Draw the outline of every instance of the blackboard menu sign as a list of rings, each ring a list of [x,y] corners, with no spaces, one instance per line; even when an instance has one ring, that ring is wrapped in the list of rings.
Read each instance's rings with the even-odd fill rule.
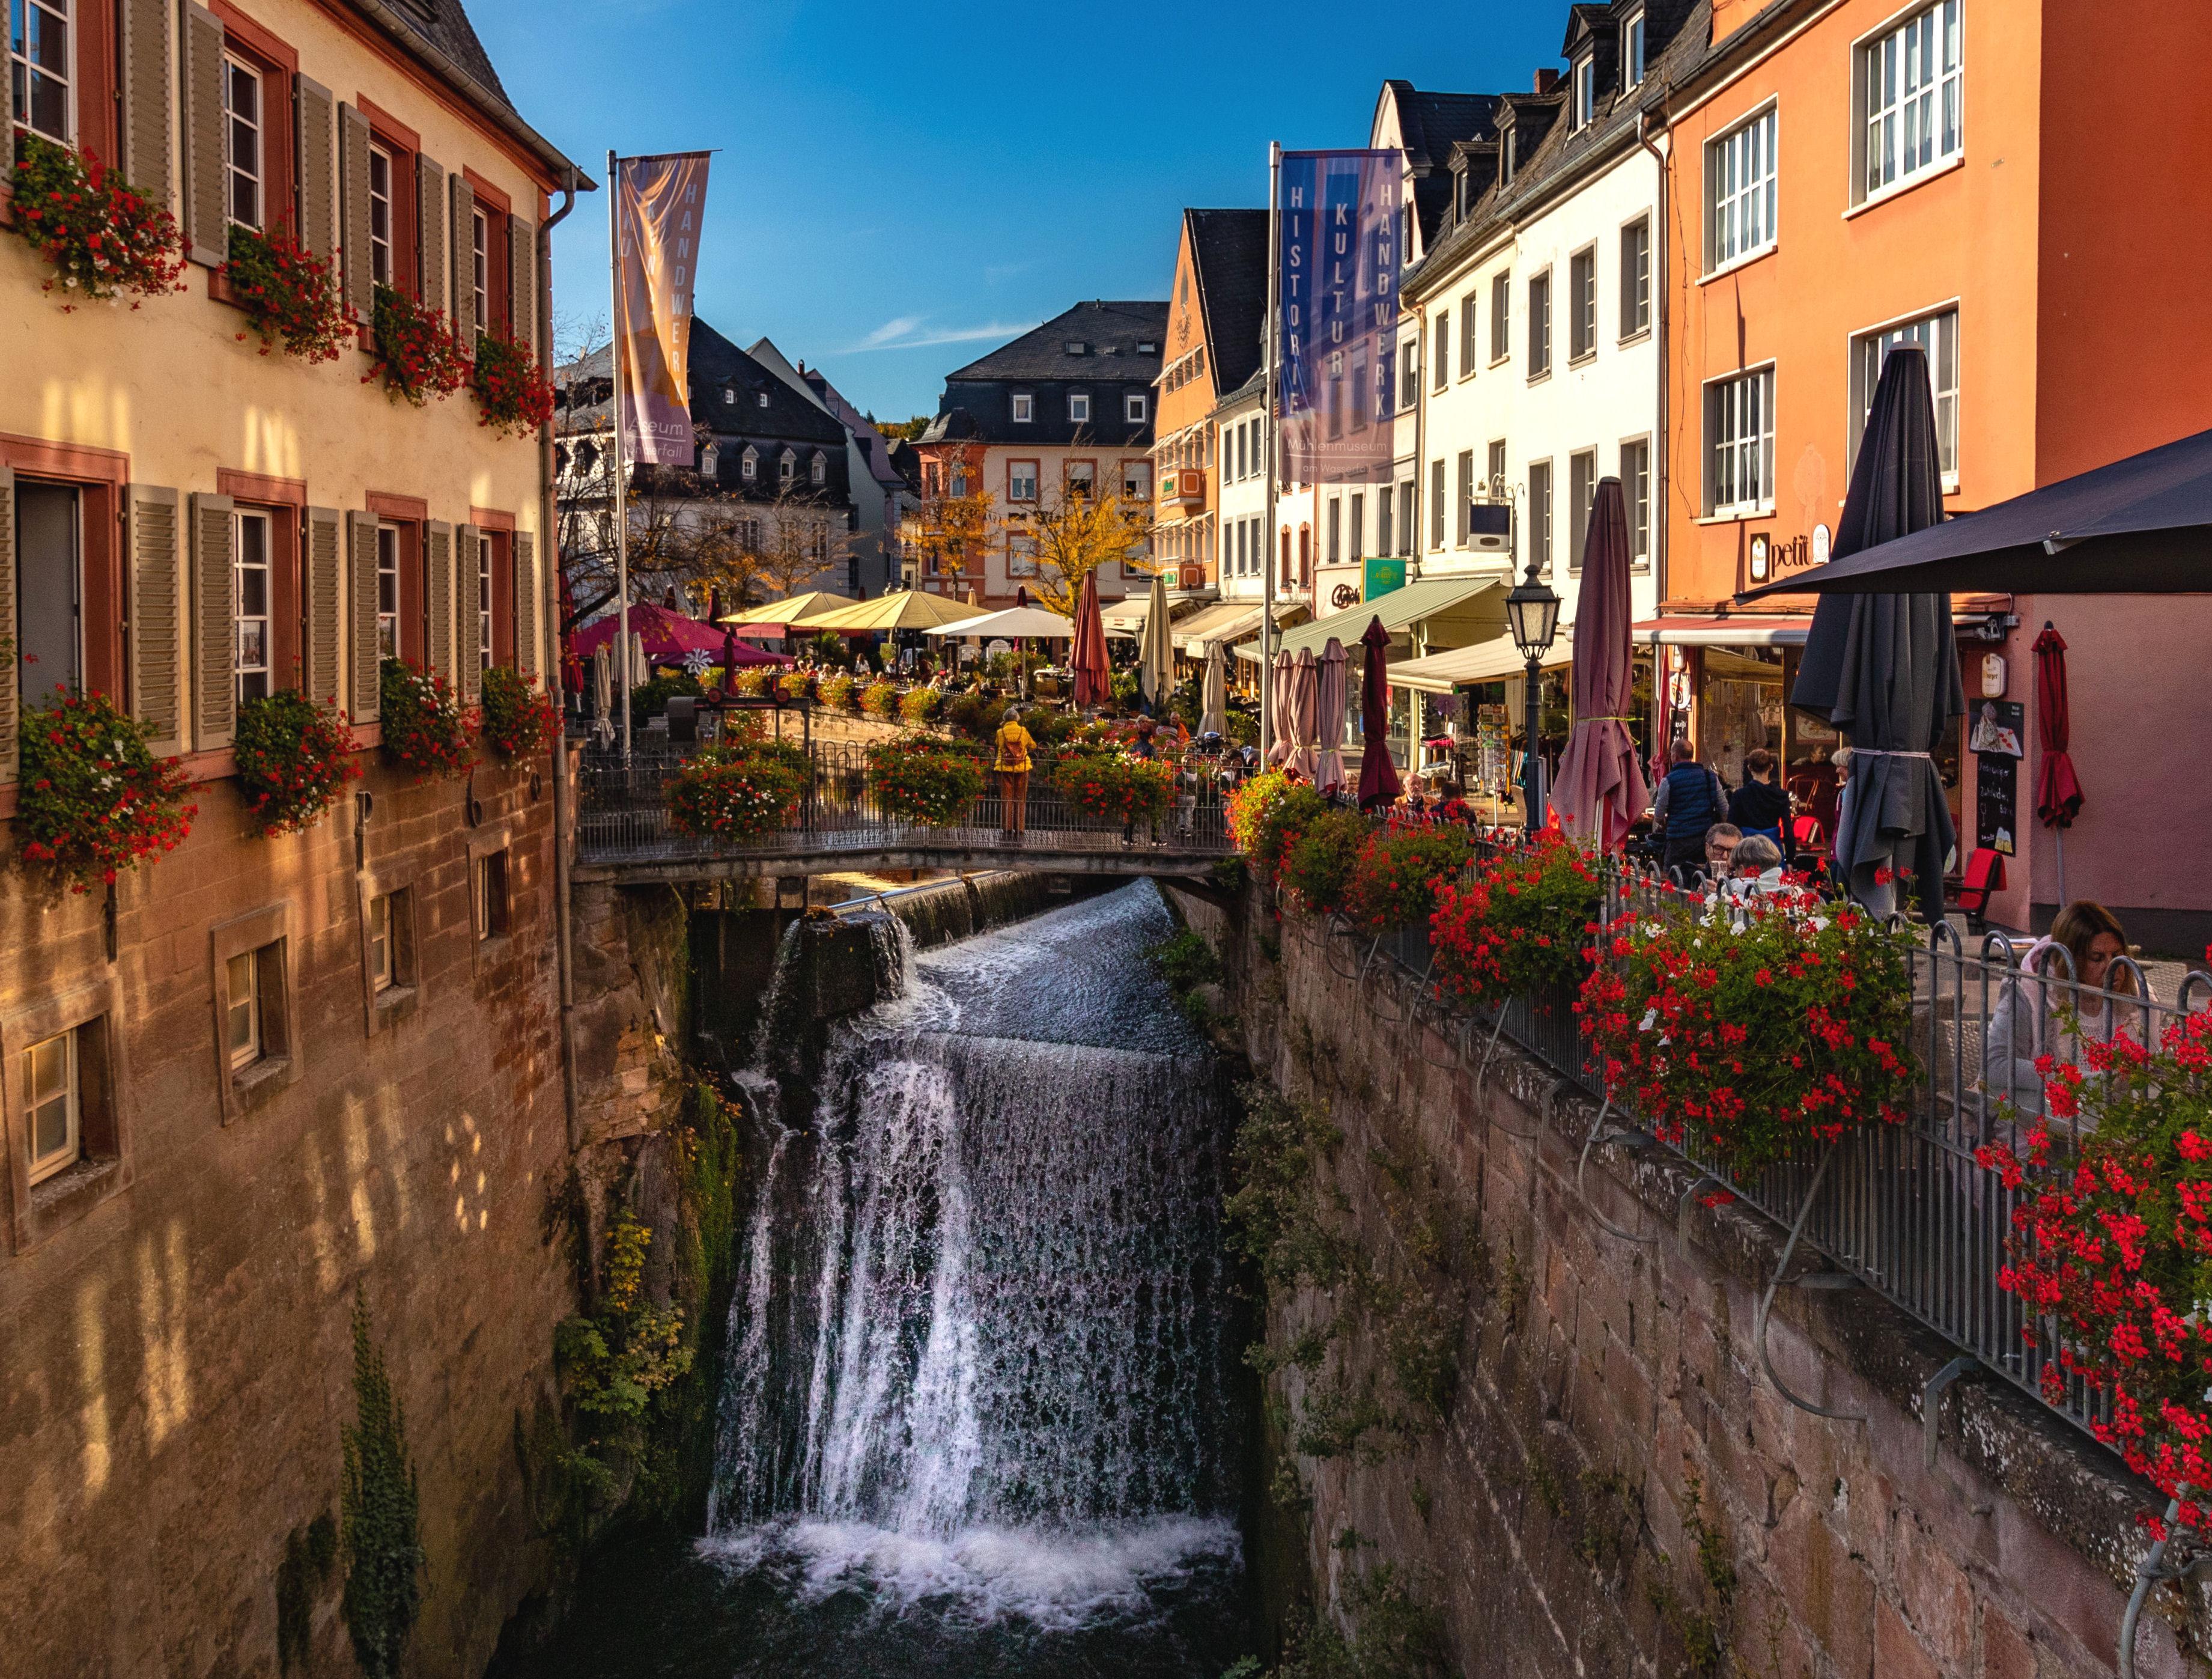
[[[2016,800],[2018,758],[1993,752],[1983,752],[1977,757],[1977,845],[2006,856],[2016,855]]]

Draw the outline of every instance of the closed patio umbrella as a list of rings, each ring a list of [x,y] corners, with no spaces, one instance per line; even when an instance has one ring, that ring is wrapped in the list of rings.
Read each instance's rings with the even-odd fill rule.
[[[593,734],[603,746],[611,744],[614,737],[612,665],[610,644],[605,641],[591,654],[594,720]]]
[[[2069,901],[2064,881],[2063,833],[2081,810],[2084,796],[2069,753],[2070,715],[2065,641],[2049,621],[2033,645],[2036,658],[2038,736],[2041,759],[2036,780],[2036,816],[2054,831],[2057,871],[2057,902],[2062,907]]]
[[[1291,693],[1293,684],[1294,660],[1287,649],[1278,650],[1273,666],[1270,697],[1272,715],[1270,721],[1271,744],[1268,757],[1270,763],[1280,765],[1289,759],[1295,745]]]
[[[1388,746],[1388,671],[1386,654],[1390,640],[1377,615],[1360,637],[1364,648],[1362,711],[1364,740],[1358,802],[1363,812],[1394,802],[1401,794],[1401,785]]]
[[[1071,656],[1075,704],[1079,708],[1103,705],[1110,697],[1110,662],[1106,646],[1095,569],[1085,573],[1075,617],[1075,630]]]
[[[1164,575],[1157,573],[1152,576],[1147,615],[1141,636],[1139,671],[1140,690],[1146,704],[1158,715],[1164,707],[1172,682],[1172,653]]]
[[[1319,668],[1311,648],[1302,648],[1292,668],[1289,713],[1292,746],[1287,763],[1310,778],[1316,778],[1317,759],[1316,745],[1320,710]]]
[[[1948,593],[1825,595],[1815,611],[1790,703],[1822,715],[1849,737],[1852,751],[1850,775],[1838,818],[1835,856],[1852,896],[1878,916],[1898,908],[1897,874],[1912,874],[1921,909],[1931,925],[1944,916],[1944,868],[1957,839],[1933,755],[1966,711]],[[1930,526],[1943,518],[1937,433],[1925,353],[1906,344],[1890,350],[1876,390],[1833,546],[1838,559]]]
[[[1340,641],[1333,636],[1326,643],[1319,661],[1316,784],[1323,792],[1341,785],[1345,776],[1341,750],[1345,737],[1348,655]]]
[[[1204,669],[1200,733],[1222,734],[1226,733],[1226,674],[1225,661],[1220,643],[1209,643]]]
[[[1650,797],[1631,732],[1632,662],[1629,538],[1624,497],[1619,479],[1608,477],[1596,489],[1572,634],[1572,694],[1575,721],[1551,800],[1569,834],[1607,851],[1620,846]]]

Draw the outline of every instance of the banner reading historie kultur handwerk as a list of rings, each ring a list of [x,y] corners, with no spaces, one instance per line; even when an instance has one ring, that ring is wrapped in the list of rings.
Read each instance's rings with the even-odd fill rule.
[[[1398,220],[1404,155],[1392,149],[1282,153],[1278,186],[1279,380],[1282,482],[1310,484],[1385,480],[1393,461],[1394,362],[1396,351]]]
[[[694,300],[698,234],[706,193],[709,154],[690,153],[619,159],[617,218],[620,276],[614,336],[619,361],[615,373],[624,397],[624,452],[632,462],[689,466],[695,461],[688,390],[688,350]]]

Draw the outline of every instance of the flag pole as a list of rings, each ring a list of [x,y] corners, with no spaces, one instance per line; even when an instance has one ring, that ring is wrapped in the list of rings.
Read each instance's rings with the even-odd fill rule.
[[[1279,326],[1279,237],[1278,226],[1281,148],[1279,142],[1271,142],[1269,150],[1268,293],[1263,413],[1267,422],[1265,429],[1267,510],[1263,559],[1263,603],[1260,643],[1260,726],[1261,767],[1264,770],[1270,762],[1273,745],[1273,689],[1274,578],[1278,548],[1277,465],[1277,346]]]
[[[615,534],[618,622],[623,753],[626,763],[632,751],[632,691],[636,678],[630,666],[631,648],[627,563],[626,477],[623,461],[623,396],[621,373],[623,302],[619,235],[619,159],[611,148],[607,155],[611,292],[610,369],[612,401],[611,509]]]

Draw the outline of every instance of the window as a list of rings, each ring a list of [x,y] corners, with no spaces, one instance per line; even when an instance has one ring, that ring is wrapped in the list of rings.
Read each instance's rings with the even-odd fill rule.
[[[1432,357],[1434,389],[1443,391],[1448,382],[1449,366],[1450,313],[1447,310],[1438,312],[1434,319],[1435,350]]]
[[[395,284],[393,247],[393,159],[391,151],[373,144],[369,149],[369,222],[371,277],[375,284]]]
[[[1478,350],[1479,306],[1476,294],[1470,292],[1462,300],[1461,311],[1459,374],[1462,378],[1471,376],[1476,370]]]
[[[723,390],[722,394],[725,405],[734,405],[737,401],[737,392],[734,387],[726,386]],[[476,284],[475,289],[477,301],[481,302],[483,295],[482,284],[480,279]]]
[[[1577,130],[1589,124],[1595,119],[1597,86],[1595,58],[1593,54],[1577,60],[1571,70],[1571,125]]]
[[[1570,278],[1571,290],[1571,359],[1577,360],[1595,353],[1597,338],[1597,303],[1595,247],[1587,248],[1571,258]]]
[[[742,481],[748,484],[756,482],[758,475],[758,453],[756,447],[749,445],[743,453],[740,460],[740,472]]]
[[[1400,484],[1397,523],[1399,533],[1399,555],[1410,558],[1414,551],[1417,532],[1418,508],[1417,498],[1417,480],[1409,478]]]
[[[1706,431],[1708,438],[1709,512],[1718,516],[1771,507],[1773,498],[1773,422],[1774,368],[1768,368],[1706,386]]]
[[[1328,564],[1340,564],[1342,557],[1342,502],[1340,497],[1331,497],[1328,502],[1326,527]]]
[[[964,498],[969,494],[969,469],[966,460],[957,460],[950,465],[948,481],[948,492],[953,498]]]
[[[11,0],[9,51],[12,108],[17,125],[65,146],[74,143],[72,0]]]
[[[1387,484],[1379,487],[1376,492],[1376,551],[1378,555],[1389,556],[1394,551],[1394,502],[1393,487]]]
[[[1012,419],[1014,423],[1031,423],[1034,419],[1034,397],[1031,393],[1016,392],[1012,395]]]
[[[1037,546],[1036,538],[1025,532],[1011,532],[1007,538],[1008,575],[1016,578],[1033,578],[1038,575]]]
[[[810,467],[810,479],[812,485],[817,488],[826,485],[827,465],[827,456],[817,450],[812,458]]]
[[[248,951],[228,957],[226,966],[224,1051],[234,1072],[260,1060],[264,1052],[259,967],[255,952]]]
[[[1494,364],[1506,359],[1510,354],[1510,272],[1500,272],[1492,282],[1491,361]]]
[[[1641,440],[1622,444],[1620,454],[1620,475],[1630,538],[1630,551],[1632,565],[1648,566],[1650,557],[1650,467],[1651,447],[1649,441]]]
[[[1008,468],[1008,500],[1016,502],[1035,502],[1038,498],[1039,463],[1034,460],[1011,460]]]
[[[1474,453],[1470,449],[1461,453],[1457,459],[1457,496],[1455,515],[1455,539],[1457,546],[1467,547],[1470,538],[1470,508],[1474,490]]]
[[[380,524],[377,532],[377,599],[379,648],[381,659],[399,657],[400,531],[394,526]]]
[[[1445,543],[1446,462],[1439,457],[1431,462],[1431,549],[1441,550]]]
[[[1491,441],[1488,447],[1487,459],[1486,494],[1492,500],[1505,500],[1507,489],[1507,440],[1498,439]]]
[[[1568,557],[1569,569],[1577,571],[1582,568],[1596,482],[1596,455],[1593,450],[1575,453],[1570,460],[1570,550]]]
[[[757,406],[762,410],[766,410],[770,406],[769,392],[763,389],[757,392]]]
[[[1630,15],[1622,32],[1623,90],[1634,88],[1643,83],[1646,72],[1646,15],[1639,9]]]
[[[1862,336],[1855,341],[1852,374],[1854,393],[1852,449],[1854,455],[1889,350],[1901,344],[1915,344],[1925,352],[1936,410],[1941,471],[1948,487],[1955,488],[1959,471],[1958,401],[1959,315],[1955,307],[1898,326]]]
[[[701,449],[698,458],[698,474],[702,480],[711,483],[718,481],[720,459],[718,445],[709,443]]]
[[[1091,418],[1091,398],[1088,392],[1077,392],[1070,393],[1068,399],[1068,417],[1071,423],[1079,424],[1088,423]]]
[[[484,209],[472,209],[471,271],[472,295],[472,319],[479,333],[489,332],[492,319],[490,303],[490,260],[491,241],[489,219]],[[726,387],[724,392],[726,405],[734,405],[738,398],[735,387]]]
[[[272,575],[270,519],[265,513],[240,511],[233,514],[236,611],[234,666],[239,700],[266,697],[271,690]]]
[[[1530,560],[1541,570],[1550,569],[1553,556],[1553,469],[1551,461],[1532,462],[1528,467],[1528,517]]]
[[[1551,313],[1551,274],[1547,271],[1530,279],[1528,293],[1528,377],[1532,381],[1547,376],[1551,369],[1552,328]]]
[[[1417,343],[1408,341],[1402,350],[1402,374],[1401,381],[1401,407],[1410,409],[1418,398],[1419,350]]]
[[[1353,562],[1358,563],[1364,558],[1364,496],[1355,492],[1349,498],[1349,514],[1350,556]]]
[[[474,858],[472,903],[475,939],[479,945],[505,935],[509,929],[508,877],[508,853],[504,848],[484,852]]]
[[[1753,255],[1774,243],[1777,237],[1777,145],[1778,112],[1772,107],[1705,147],[1708,202],[1707,265],[1709,271]]]
[[[1066,494],[1072,498],[1088,499],[1094,496],[1096,485],[1096,463],[1089,460],[1070,460],[1066,466]]]
[[[1152,490],[1152,474],[1150,461],[1133,459],[1122,462],[1121,495],[1124,500],[1139,507],[1150,502]]]
[[[779,456],[779,481],[781,484],[788,486],[795,478],[797,463],[795,451],[787,446]]]
[[[71,1029],[29,1045],[22,1053],[21,1084],[29,1181],[36,1184],[76,1164],[83,1155],[78,1029]]]
[[[495,665],[494,617],[495,582],[495,544],[491,535],[480,533],[477,538],[477,634],[480,670],[489,670]]]
[[[1963,154],[1961,0],[1941,0],[1862,48],[1856,70],[1857,91],[1863,116],[1862,198],[1942,166]]]
[[[1142,392],[1130,392],[1125,394],[1125,419],[1130,424],[1141,424],[1146,421],[1147,414],[1147,398]]]
[[[1651,251],[1650,219],[1647,216],[1631,223],[1622,229],[1620,252],[1620,335],[1625,341],[1648,331],[1651,323]]]
[[[236,55],[226,55],[222,65],[223,93],[226,119],[226,155],[228,221],[256,230],[264,225],[264,187],[263,82],[259,72]]]

